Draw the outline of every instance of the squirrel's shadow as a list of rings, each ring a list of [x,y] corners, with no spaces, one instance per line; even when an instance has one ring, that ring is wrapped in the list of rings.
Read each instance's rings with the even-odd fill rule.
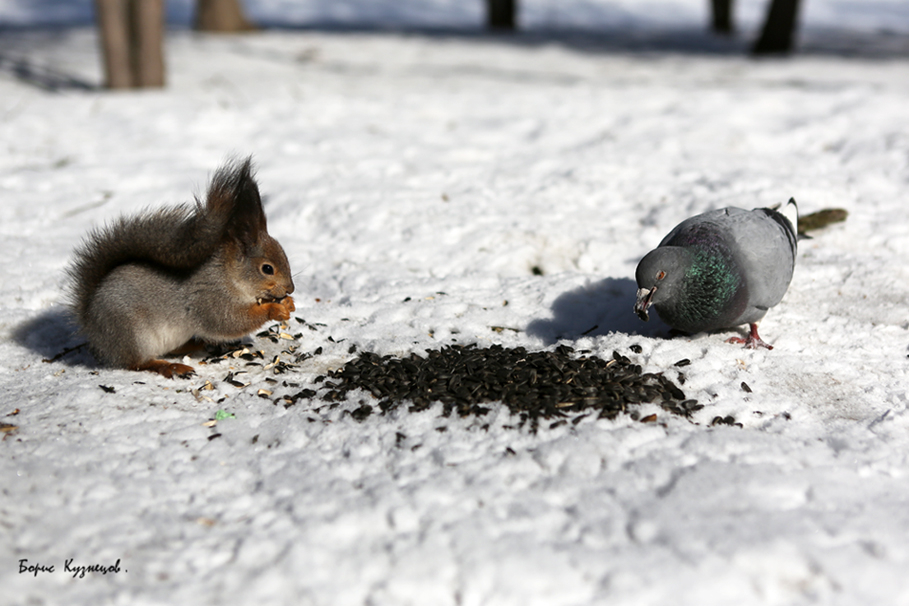
[[[527,334],[542,339],[548,346],[564,339],[574,340],[584,336],[596,336],[614,332],[658,338],[668,338],[670,328],[652,313],[649,322],[643,322],[632,311],[636,301],[637,285],[633,280],[626,278],[607,278],[600,281],[567,291],[556,298],[552,305],[552,318],[532,320],[525,330]]]
[[[16,327],[12,334],[13,339],[20,345],[41,355],[43,363],[60,362],[73,367],[99,368],[101,366],[90,352],[87,341],[78,334],[74,318],[68,310],[61,308],[56,308],[44,312]],[[252,343],[248,336],[234,341],[199,346],[198,350],[194,350],[198,357],[222,355]],[[178,355],[173,353],[162,356],[166,358]]]
[[[85,345],[85,340],[77,334],[74,321],[70,312],[64,308],[59,307],[44,311],[16,327],[12,333],[13,340],[20,345],[41,355],[44,362],[59,362],[72,366],[96,367],[97,363]]]

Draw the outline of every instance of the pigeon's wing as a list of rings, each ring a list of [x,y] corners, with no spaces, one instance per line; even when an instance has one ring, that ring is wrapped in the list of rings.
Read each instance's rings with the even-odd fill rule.
[[[728,212],[748,212],[740,209],[729,208],[710,211],[688,218],[680,223],[664,237],[658,246],[687,246],[700,244],[705,235],[717,230],[722,231],[722,227],[728,220]]]
[[[765,311],[779,303],[787,290],[792,278],[795,262],[797,243],[796,233],[789,220],[776,211],[763,208],[747,211],[731,212],[728,216],[727,226],[733,252],[748,286],[749,304],[759,311]]]

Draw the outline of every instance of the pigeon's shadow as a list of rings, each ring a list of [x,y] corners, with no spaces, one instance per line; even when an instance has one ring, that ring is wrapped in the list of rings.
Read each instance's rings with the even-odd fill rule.
[[[74,321],[69,311],[63,308],[54,308],[43,312],[33,318],[22,323],[13,330],[12,337],[16,343],[41,355],[44,362],[58,362],[72,366],[95,367],[97,364],[85,345],[85,340],[77,334]]]
[[[636,300],[637,286],[633,280],[626,278],[606,278],[606,279],[568,291],[557,297],[552,304],[552,318],[532,320],[525,330],[527,334],[541,339],[547,344],[553,344],[564,339],[572,340],[585,336],[595,336],[615,332],[659,338],[668,338],[670,328],[652,313],[649,322],[642,322],[633,311]]]

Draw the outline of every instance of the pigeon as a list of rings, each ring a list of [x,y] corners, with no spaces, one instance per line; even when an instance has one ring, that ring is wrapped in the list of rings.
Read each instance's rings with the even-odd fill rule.
[[[793,276],[797,247],[798,207],[793,198],[780,209],[760,208],[749,211],[732,207],[707,212],[687,219],[674,228],[656,248],[643,257],[636,269],[637,297],[634,311],[644,321],[648,320],[648,308],[653,307],[665,323],[677,330],[690,333],[732,328],[748,323],[750,330],[746,338],[732,337],[727,342],[741,343],[750,348],[773,348],[758,336],[758,324],[770,308],[778,304],[786,292]]]

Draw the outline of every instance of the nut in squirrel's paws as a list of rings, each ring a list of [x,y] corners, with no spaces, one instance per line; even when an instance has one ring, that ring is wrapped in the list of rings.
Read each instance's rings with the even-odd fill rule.
[[[292,297],[288,296],[278,300],[266,301],[260,298],[256,302],[266,308],[269,320],[285,321],[289,320],[291,312],[295,311],[295,306]]]

